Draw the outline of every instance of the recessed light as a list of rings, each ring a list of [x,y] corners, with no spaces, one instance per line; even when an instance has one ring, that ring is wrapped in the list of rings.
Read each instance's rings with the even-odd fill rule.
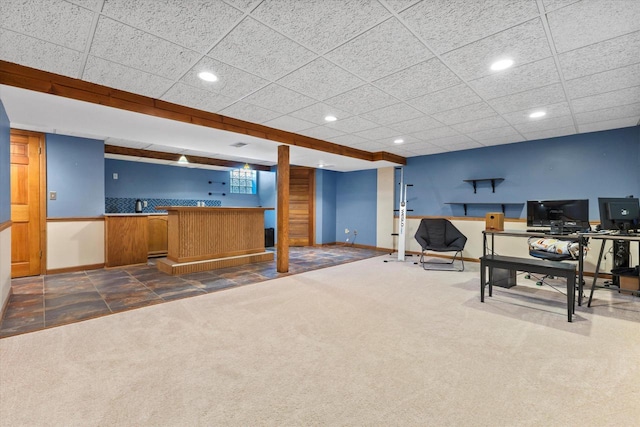
[[[538,112],[534,112],[529,115],[530,118],[538,118],[542,117],[546,115],[546,112],[544,111],[536,111]]]
[[[393,142],[396,144],[400,144],[404,142],[404,140],[400,138],[399,139],[395,139]]]
[[[509,59],[503,59],[505,60],[500,60],[493,63],[490,68],[494,71],[498,71],[506,69],[512,66],[514,62],[513,60]]]
[[[337,119],[336,117],[331,115],[328,115],[324,117],[325,121],[330,122],[336,121]]]
[[[218,80],[218,77],[212,73],[211,72],[203,71],[198,74],[199,78],[205,81],[212,82],[214,82]]]

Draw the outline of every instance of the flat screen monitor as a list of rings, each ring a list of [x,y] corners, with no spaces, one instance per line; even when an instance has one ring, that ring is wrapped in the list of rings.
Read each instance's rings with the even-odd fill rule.
[[[616,230],[624,232],[640,229],[640,203],[638,198],[630,197],[624,198],[598,198],[599,206],[601,226],[599,227],[604,230]]]
[[[589,199],[579,199],[575,200],[559,200],[527,201],[527,226],[532,227],[549,227],[559,225],[566,229],[578,231],[582,231],[589,230],[590,226],[589,221]]]

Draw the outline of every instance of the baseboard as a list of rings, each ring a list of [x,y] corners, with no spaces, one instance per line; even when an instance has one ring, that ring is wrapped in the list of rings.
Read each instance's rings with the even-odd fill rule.
[[[53,269],[47,269],[46,272],[47,275],[54,274],[68,273],[89,270],[94,270],[104,268],[106,264],[103,263],[99,264],[95,264],[78,266],[61,268]]]
[[[9,291],[7,297],[0,311],[0,324],[4,318],[5,313],[12,295],[13,294],[13,290],[10,286]]]

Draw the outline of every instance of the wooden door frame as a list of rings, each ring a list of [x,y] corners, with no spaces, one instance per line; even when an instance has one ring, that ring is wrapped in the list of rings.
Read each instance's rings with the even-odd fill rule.
[[[40,275],[46,275],[47,255],[47,240],[46,236],[47,228],[47,196],[46,145],[46,138],[44,133],[18,129],[10,128],[10,134],[20,134],[25,136],[38,138],[39,142],[39,159],[38,163],[39,171],[39,209],[39,222],[38,226],[40,239],[40,249],[41,253],[40,262]]]

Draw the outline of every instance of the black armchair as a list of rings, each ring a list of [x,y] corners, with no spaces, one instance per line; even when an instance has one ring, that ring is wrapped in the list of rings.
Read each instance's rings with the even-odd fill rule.
[[[423,218],[415,235],[416,240],[420,245],[422,249],[420,262],[425,270],[434,269],[425,267],[427,264],[434,265],[439,265],[448,264],[453,265],[458,257],[462,267],[456,271],[464,271],[464,264],[462,252],[466,243],[467,239],[449,220],[440,218]],[[427,251],[442,252],[455,252],[454,256],[451,262],[426,262],[424,258]]]

